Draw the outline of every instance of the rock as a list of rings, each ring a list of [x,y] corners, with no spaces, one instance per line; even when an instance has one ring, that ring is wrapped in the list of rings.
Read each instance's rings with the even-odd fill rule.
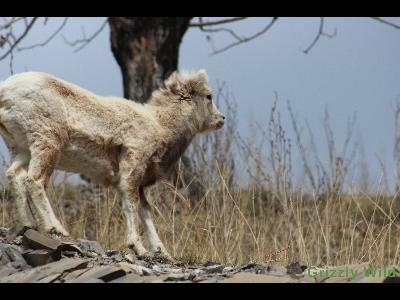
[[[61,273],[54,273],[56,274],[52,274],[43,278],[36,282],[37,283],[49,283],[53,282],[57,279],[63,274]]]
[[[0,237],[6,237],[7,233],[9,229],[8,229],[4,227],[0,227]]]
[[[102,281],[107,282],[114,280],[127,274],[126,273],[123,269],[117,267],[111,266],[101,266],[99,267],[93,267],[95,268],[89,270],[82,275],[77,278],[76,281],[80,278],[86,278],[90,277],[91,278],[104,280]]]
[[[23,263],[20,261],[13,261],[9,263],[5,266],[7,266],[18,269],[19,270],[25,270],[33,268],[30,265]]]
[[[210,277],[212,278],[207,278],[203,280],[197,282],[202,283],[216,283],[218,282],[218,278],[216,277]]]
[[[208,261],[202,266],[207,267],[209,267],[217,265],[221,265],[220,264],[212,261]]]
[[[30,228],[24,225],[18,223],[14,225],[7,231],[6,238],[9,243],[12,243],[15,239],[16,237],[21,236]]]
[[[116,250],[107,250],[105,251],[107,256],[110,257],[111,257],[115,255],[120,254],[120,252]]]
[[[2,266],[8,264],[10,262],[10,258],[9,260],[8,256],[5,252],[5,248],[1,248],[3,247],[1,246],[5,244],[0,243],[0,266]]]
[[[246,272],[250,272],[258,274],[268,274],[274,269],[270,266],[261,264],[252,264],[247,268],[245,270]]]
[[[0,243],[0,265],[10,264],[12,267],[20,269],[26,269],[29,267],[27,263],[20,252],[17,246]]]
[[[151,269],[139,265],[126,263],[125,262],[121,262],[117,264],[116,265],[116,266],[121,268],[127,273],[129,273],[133,272],[139,275],[143,276],[149,275],[153,273]]]
[[[93,252],[97,254],[102,256],[106,254],[102,247],[100,245],[97,241],[93,241],[82,239],[78,239],[78,245],[79,247],[85,255],[89,252]]]
[[[224,268],[224,266],[220,265],[211,265],[209,266],[208,266],[202,269],[204,271],[208,274],[218,273],[222,273],[222,272]]]
[[[233,267],[224,267],[223,272],[223,273],[227,273],[231,272],[235,270]]]
[[[36,282],[44,278],[54,274],[62,273],[66,271],[73,270],[78,268],[82,268],[86,266],[89,260],[65,258],[58,261],[47,264],[42,266],[19,272],[10,275],[10,276],[0,279],[0,282],[21,283],[27,283]]]
[[[62,251],[62,256],[69,257],[79,257],[78,253],[74,251]]]
[[[153,265],[152,268],[152,270],[158,273],[163,273],[164,271],[157,265]]]
[[[257,274],[270,275],[282,276],[287,274],[287,269],[283,267],[271,266],[259,263],[252,263],[240,268],[240,270]]]
[[[11,246],[7,247],[5,251],[11,261],[15,262],[19,262],[23,265],[27,265],[27,263],[22,255],[19,251],[16,246],[10,245]]]
[[[30,266],[34,267],[44,265],[53,261],[54,261],[52,254],[49,250],[41,249],[38,250],[28,251],[24,253],[24,257]]]
[[[100,279],[88,277],[79,277],[75,279],[67,282],[65,283],[104,283],[104,281]]]
[[[145,276],[144,277],[137,274],[132,273],[109,282],[110,283],[159,283],[164,282],[164,281],[167,277],[166,275],[156,276],[157,275]]]
[[[205,275],[198,275],[191,277],[192,282],[203,282],[213,278],[217,279],[218,277],[216,276],[212,277]]]
[[[24,233],[23,238],[23,240],[22,240],[25,247],[33,249],[45,249],[50,250],[54,253],[56,252],[60,252],[59,248],[62,244],[63,243],[59,241],[48,237],[42,234],[37,231],[30,229],[29,229]]]
[[[163,267],[163,272],[170,273],[181,273],[182,271],[182,269],[178,268],[173,268],[165,267],[164,269]],[[199,269],[193,269],[193,272],[197,273],[195,274],[203,273],[205,272]]]
[[[287,274],[303,274],[303,273],[307,268],[307,266],[303,265],[302,264],[301,266],[299,262],[292,262],[294,263],[290,263],[286,268],[287,270]]]
[[[167,274],[167,278],[164,280],[165,282],[172,281],[185,281],[190,279],[188,278],[192,278],[191,277],[190,273],[177,273],[173,274]]]
[[[83,274],[91,269],[81,269],[75,270],[67,274],[62,278],[62,282],[68,282],[73,280],[77,278]]]
[[[8,266],[4,266],[0,268],[0,279],[1,279],[10,275],[19,271],[18,269]]]
[[[113,251],[106,251],[106,255],[111,258],[114,262],[120,262],[124,260],[124,258],[120,252],[115,250],[111,250]]]
[[[245,265],[241,267],[240,266],[240,270],[246,270],[254,268],[257,264],[255,263],[250,263]]]
[[[17,236],[13,241],[12,243],[15,245],[22,245],[22,242],[23,236]]]
[[[84,255],[84,254],[81,248],[77,245],[73,243],[67,242],[62,242],[62,244],[60,247],[62,254],[66,255],[65,254],[66,252],[67,256],[69,253],[72,257],[72,254],[73,252],[78,253],[82,255]]]

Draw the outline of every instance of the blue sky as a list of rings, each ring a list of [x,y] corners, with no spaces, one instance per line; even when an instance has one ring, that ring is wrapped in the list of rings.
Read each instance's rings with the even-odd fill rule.
[[[319,18],[298,18],[288,17],[279,19],[267,33],[257,39],[214,56],[209,55],[212,50],[205,33],[191,27],[184,37],[180,52],[179,68],[190,69],[206,68],[214,88],[217,80],[226,82],[238,104],[239,133],[244,137],[250,133],[249,122],[255,120],[265,124],[277,91],[281,100],[278,105],[282,111],[283,124],[290,130],[290,121],[285,104],[288,99],[299,120],[308,120],[314,132],[318,148],[322,153],[326,153],[322,124],[325,108],[329,109],[333,129],[339,145],[344,141],[347,118],[357,113],[356,138],[362,141],[372,177],[378,179],[381,174],[376,156],[382,157],[390,177],[394,175],[393,162],[394,128],[394,105],[400,98],[400,31],[384,25],[368,18],[325,18],[325,32],[332,33],[336,27],[337,35],[331,39],[322,37],[308,55],[302,52],[312,41],[319,28]],[[110,50],[109,31],[108,27],[86,48],[76,54],[59,36],[45,47],[15,53],[13,64],[15,72],[34,70],[48,72],[102,95],[122,96],[122,81],[119,68]],[[83,27],[87,35],[98,28],[105,18],[71,18],[62,33],[69,41],[81,37]],[[61,19],[54,18],[45,26],[37,26],[23,45],[43,41],[61,23]],[[249,34],[257,31],[269,22],[269,18],[254,18],[230,25],[240,34]],[[219,33],[212,35],[216,45],[222,47],[231,41],[229,34]],[[10,76],[8,60],[0,62],[0,81]],[[5,146],[0,144],[2,153],[7,153]]]

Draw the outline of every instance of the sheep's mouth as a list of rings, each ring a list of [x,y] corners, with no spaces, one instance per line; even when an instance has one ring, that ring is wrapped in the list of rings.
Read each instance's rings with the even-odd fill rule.
[[[224,125],[224,121],[220,121],[216,124],[216,128],[219,129],[223,127]]]

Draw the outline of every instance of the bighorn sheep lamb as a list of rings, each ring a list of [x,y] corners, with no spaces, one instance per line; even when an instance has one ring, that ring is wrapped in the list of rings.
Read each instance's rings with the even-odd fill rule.
[[[46,194],[46,187],[53,170],[57,169],[81,174],[99,184],[116,187],[120,194],[127,223],[127,233],[126,242],[139,256],[148,253],[143,245],[135,224],[138,212],[148,235],[151,251],[160,251],[164,255],[169,256],[157,233],[150,214],[150,206],[144,195],[144,188],[165,177],[193,139],[196,134],[218,129],[223,126],[225,117],[217,108],[213,102],[206,72],[202,70],[196,72],[173,73],[165,82],[165,87],[154,91],[147,103],[143,104],[117,97],[103,97],[70,83],[45,73],[35,72],[27,72],[14,75],[0,83],[0,131],[12,156],[12,164],[6,173],[14,194],[20,221],[25,225],[35,228],[37,223],[42,230],[68,235],[67,231],[56,217]],[[35,223],[34,214],[39,220]],[[31,209],[36,209],[33,215]]]

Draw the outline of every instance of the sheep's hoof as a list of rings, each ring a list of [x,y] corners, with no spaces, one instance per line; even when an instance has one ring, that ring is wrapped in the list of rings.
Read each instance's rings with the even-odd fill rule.
[[[139,247],[133,243],[129,243],[128,241],[127,246],[128,250],[129,249],[138,257],[146,256],[146,255],[148,252],[143,246],[139,246]]]
[[[137,255],[138,259],[142,259],[148,262],[154,262],[154,261],[162,263],[172,263],[176,261],[170,256],[168,252],[164,251],[161,251],[159,247],[159,249],[155,251],[149,251],[145,253],[142,255]]]
[[[36,230],[38,229],[38,226],[33,222],[26,220],[22,221],[20,221],[20,224],[25,227]]]
[[[62,235],[60,236],[68,237],[70,235],[68,231],[67,231],[63,228],[59,228],[52,226],[54,227],[48,228],[50,229],[45,229],[45,231],[51,234]]]

